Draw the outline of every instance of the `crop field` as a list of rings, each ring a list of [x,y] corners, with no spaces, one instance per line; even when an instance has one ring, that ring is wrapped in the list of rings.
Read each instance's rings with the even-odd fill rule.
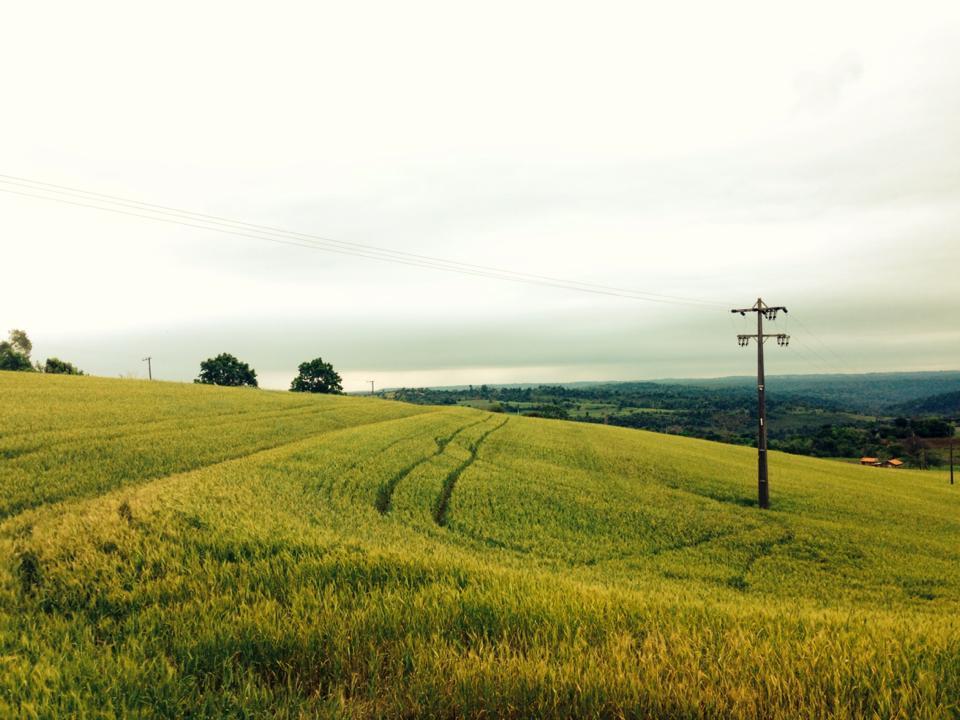
[[[892,471],[771,453],[772,511],[755,508],[755,450],[613,427],[511,416],[461,407],[414,406],[380,399],[305,395],[136,381],[0,372],[0,718],[225,717],[252,718],[357,717],[951,718],[960,716],[960,489],[948,484],[946,472]]]

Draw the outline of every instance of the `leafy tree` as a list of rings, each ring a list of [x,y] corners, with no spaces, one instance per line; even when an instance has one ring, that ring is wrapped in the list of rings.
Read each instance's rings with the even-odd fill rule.
[[[246,363],[240,361],[233,355],[226,353],[222,353],[217,356],[201,362],[201,369],[198,377],[194,382],[200,384],[207,384],[237,387],[243,386],[258,387],[256,372]]]
[[[28,356],[31,354],[33,348],[32,343],[24,330],[16,329],[12,329],[9,334],[10,342],[14,348]]]
[[[34,370],[29,356],[32,350],[32,345],[25,331],[15,329],[10,331],[8,341],[0,342],[0,370],[25,371],[30,371]]]
[[[299,373],[291,384],[290,390],[294,392],[328,393],[337,394],[342,393],[342,380],[340,375],[336,372],[331,364],[325,362],[319,357],[313,360],[299,364]]]
[[[533,411],[525,414],[530,417],[537,417],[553,419],[569,419],[569,413],[561,406],[554,404],[549,404],[538,407]]]
[[[47,359],[43,368],[43,373],[54,374],[83,375],[84,373],[69,362],[53,357]]]

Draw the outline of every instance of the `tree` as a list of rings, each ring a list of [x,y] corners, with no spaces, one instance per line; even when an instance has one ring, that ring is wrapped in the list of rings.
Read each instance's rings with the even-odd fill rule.
[[[319,357],[313,360],[299,364],[299,373],[291,384],[290,390],[294,392],[328,393],[337,394],[342,392],[341,376],[336,372],[331,364],[325,362]]]
[[[32,343],[24,330],[14,329],[9,332],[10,343],[19,351],[28,356],[32,353]]]
[[[57,358],[53,357],[47,359],[43,368],[43,372],[49,374],[83,375],[84,373],[69,362],[63,361]]]
[[[243,386],[258,387],[256,372],[246,363],[240,361],[232,355],[227,353],[222,353],[217,356],[201,362],[201,369],[198,377],[194,382],[200,384],[207,384],[237,387]]]
[[[536,417],[552,419],[569,419],[569,413],[561,406],[554,404],[548,404],[540,406],[531,412],[525,413],[529,417]]]
[[[30,371],[34,370],[30,357],[32,345],[25,331],[14,329],[9,332],[9,340],[0,342],[0,370],[25,371]]]

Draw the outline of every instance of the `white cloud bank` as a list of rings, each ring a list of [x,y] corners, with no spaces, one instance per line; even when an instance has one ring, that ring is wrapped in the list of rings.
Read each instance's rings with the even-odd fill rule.
[[[788,306],[803,324],[789,328],[799,341],[771,364],[783,372],[957,367],[957,262],[960,256],[960,12],[958,3],[545,3],[359,3],[166,3],[150,11],[131,3],[24,3],[6,10],[0,29],[0,171],[394,249],[651,291],[747,305],[760,293]],[[280,387],[301,360],[320,354],[341,368],[352,390],[374,375],[383,384],[713,375],[749,370],[726,314],[570,293],[271,245],[0,193],[0,328],[26,327],[39,353],[70,357],[97,374],[141,372],[139,357],[153,354],[161,376],[189,380],[202,357],[225,349],[240,354]]]

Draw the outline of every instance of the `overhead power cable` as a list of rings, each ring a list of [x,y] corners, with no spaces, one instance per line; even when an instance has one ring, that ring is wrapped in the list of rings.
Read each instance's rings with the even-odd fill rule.
[[[846,361],[843,357],[836,352],[804,324],[800,318],[794,318],[794,320],[804,331],[808,335],[819,344],[821,348],[822,348],[836,359],[843,367],[845,372],[856,372]]]
[[[446,259],[333,239],[317,235],[263,225],[161,205],[0,173],[0,191],[11,194],[191,227],[224,234],[417,267],[522,283],[665,304],[678,304],[702,307],[726,307],[725,303],[707,300],[655,293],[554,277]]]

